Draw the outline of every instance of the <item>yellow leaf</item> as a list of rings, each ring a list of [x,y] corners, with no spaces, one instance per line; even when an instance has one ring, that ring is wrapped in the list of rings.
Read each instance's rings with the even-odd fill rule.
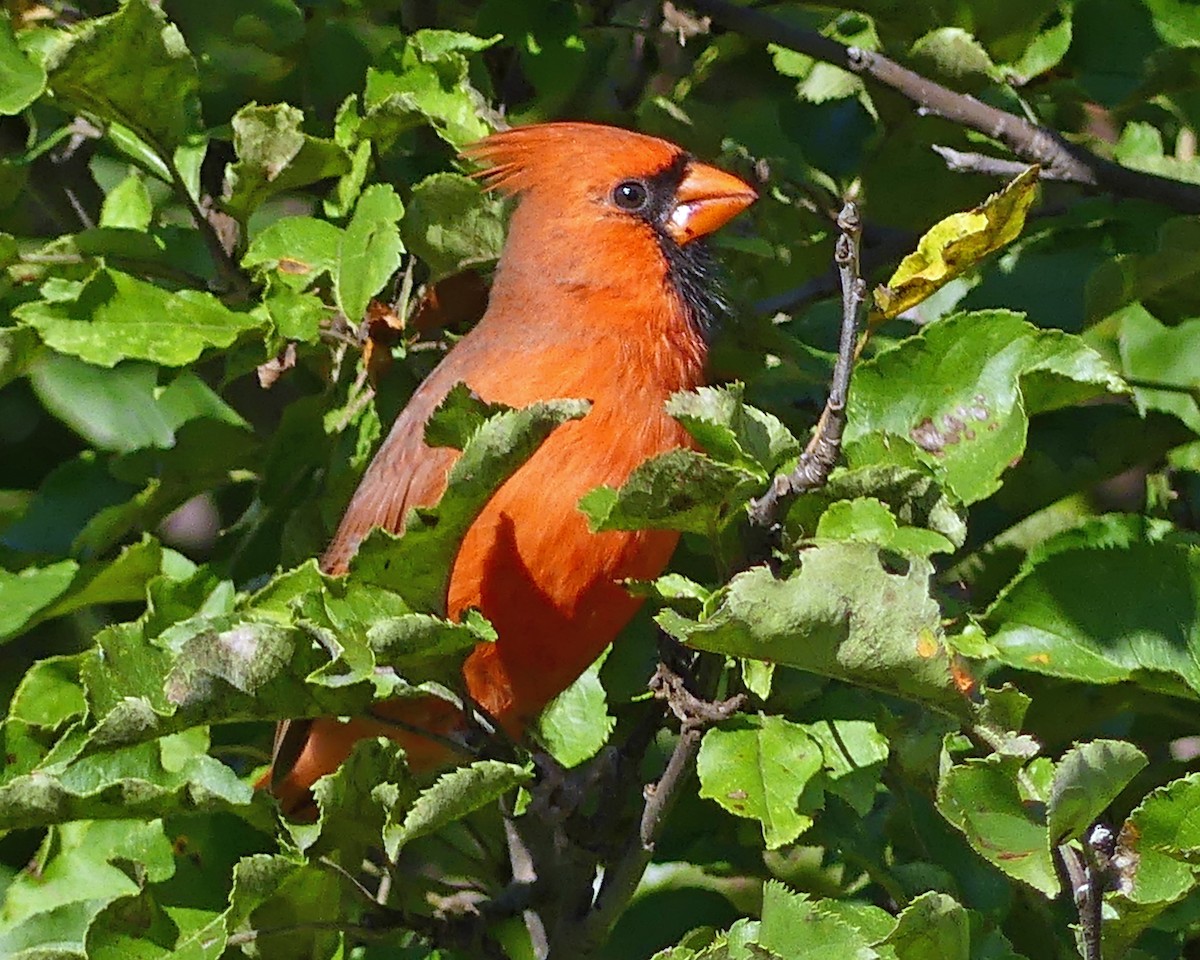
[[[873,323],[897,316],[923,301],[947,283],[1017,237],[1023,228],[1027,212],[1034,198],[1040,168],[1035,165],[1028,168],[1002,189],[973,210],[953,214],[934,225],[920,240],[916,251],[903,260],[887,284],[874,290],[875,309],[870,317]]]

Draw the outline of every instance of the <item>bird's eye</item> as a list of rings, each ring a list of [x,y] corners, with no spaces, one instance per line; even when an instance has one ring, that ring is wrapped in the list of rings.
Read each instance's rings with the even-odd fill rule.
[[[616,206],[626,211],[635,212],[645,209],[649,200],[649,192],[645,184],[637,180],[626,180],[617,185],[612,194],[612,199]]]

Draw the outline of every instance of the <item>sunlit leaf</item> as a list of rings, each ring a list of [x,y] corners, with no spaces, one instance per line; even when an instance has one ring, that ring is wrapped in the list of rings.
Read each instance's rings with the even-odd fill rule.
[[[926,299],[951,280],[977,265],[990,254],[1012,242],[1022,231],[1027,213],[1035,197],[1039,168],[1035,166],[1027,169],[1004,188],[971,211],[954,214],[937,223],[921,237],[916,251],[905,258],[884,286],[877,288],[874,293],[875,308],[880,319],[895,317]]]

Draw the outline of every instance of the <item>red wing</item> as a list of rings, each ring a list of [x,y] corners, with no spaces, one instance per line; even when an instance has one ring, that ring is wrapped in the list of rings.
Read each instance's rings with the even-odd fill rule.
[[[322,557],[322,567],[327,573],[338,574],[346,572],[351,558],[361,542],[373,528],[380,527],[394,533],[402,532],[405,518],[410,508],[433,505],[444,491],[448,471],[459,455],[455,449],[427,446],[424,441],[425,424],[431,414],[457,380],[449,364],[444,362],[418,390],[398,417],[360,482],[334,537]]]

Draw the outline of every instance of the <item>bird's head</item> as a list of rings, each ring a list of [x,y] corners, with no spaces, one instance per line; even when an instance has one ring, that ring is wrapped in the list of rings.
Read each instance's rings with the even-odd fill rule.
[[[561,122],[520,127],[492,135],[465,149],[466,156],[489,165],[479,175],[490,188],[509,194],[525,194],[556,203],[565,216],[647,226],[682,246],[719,228],[751,204],[758,194],[740,178],[698,161],[680,147],[664,140],[613,127],[587,123]]]
[[[655,295],[663,279],[678,292],[703,329],[719,309],[713,283],[708,282],[708,259],[699,239],[721,227],[755,200],[756,192],[739,178],[699,161],[678,146],[664,140],[613,127],[587,123],[561,122],[526,126],[494,134],[467,148],[464,154],[485,166],[479,175],[489,189],[521,197],[510,228],[500,273],[516,283],[520,273],[529,288],[549,280],[561,287],[620,291],[622,296]]]

